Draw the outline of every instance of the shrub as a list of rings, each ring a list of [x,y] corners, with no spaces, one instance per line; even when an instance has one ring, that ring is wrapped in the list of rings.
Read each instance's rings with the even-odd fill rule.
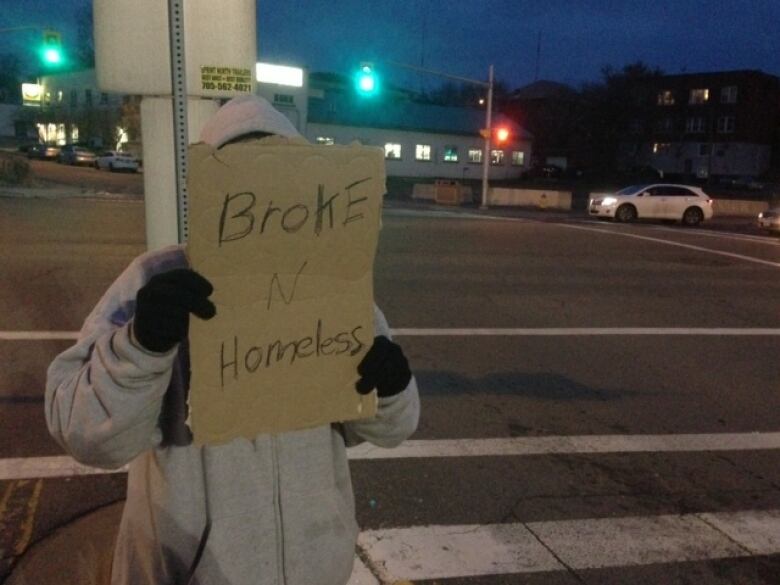
[[[31,171],[29,163],[26,159],[18,155],[4,154],[0,158],[0,182],[7,184],[14,185],[25,184],[29,182]]]

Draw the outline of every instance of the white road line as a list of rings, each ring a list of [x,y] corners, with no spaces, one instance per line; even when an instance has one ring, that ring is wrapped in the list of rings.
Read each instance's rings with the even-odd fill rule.
[[[661,231],[683,235],[689,234],[691,235],[713,237],[723,239],[729,239],[752,242],[774,246],[780,246],[780,241],[776,238],[769,236],[761,236],[714,231],[714,230],[695,229],[685,228],[683,232],[679,229],[668,228],[660,226],[647,226],[656,231]]]
[[[746,261],[769,266],[776,268],[780,268],[780,262],[775,262],[729,252],[714,250],[708,248],[652,237],[612,230],[592,228],[586,226],[563,223],[554,223],[554,225],[566,228],[588,231],[637,239],[647,241],[708,253]]]
[[[690,328],[668,327],[619,327],[601,328],[595,327],[573,328],[556,328],[393,328],[390,333],[394,336],[586,336],[609,335],[627,336],[636,335],[681,335],[704,336],[780,336],[780,328]],[[80,332],[56,331],[0,331],[0,341],[77,340]]]
[[[366,443],[348,450],[348,457],[352,460],[369,460],[411,458],[469,457],[480,456],[528,456],[554,454],[583,454],[737,451],[780,449],[780,432],[681,434],[653,435],[597,435],[431,440],[408,440],[393,449],[384,449]],[[11,480],[116,473],[127,472],[126,468],[111,470],[97,469],[77,463],[70,456],[58,456],[0,459],[0,480]]]
[[[358,545],[378,569],[380,580],[389,583],[400,579],[417,580],[439,579],[498,574],[512,574],[636,566],[659,563],[686,562],[780,553],[780,510],[725,513],[650,516],[484,525],[426,526],[364,531],[359,536]]]
[[[55,340],[74,340],[78,338],[79,332],[67,331],[0,331],[0,340],[7,341],[32,341]]]
[[[392,336],[600,336],[615,335],[619,336],[646,335],[730,336],[775,336],[780,335],[780,328],[683,328],[661,327],[614,327],[610,328],[395,328],[391,330]]]
[[[84,465],[77,462],[69,456],[55,456],[0,459],[0,481],[11,480],[97,475],[127,472],[127,467],[111,470],[107,470]]]
[[[588,454],[662,452],[695,452],[780,449],[780,432],[762,433],[669,434],[665,435],[593,435],[470,439],[422,440],[408,440],[394,449],[385,449],[365,443],[349,450],[349,458],[354,460],[367,459],[382,459],[480,456],[522,456],[556,454]]]
[[[498,216],[489,215],[460,211],[436,210],[421,210],[394,208],[385,208],[382,214],[397,217],[412,217],[433,218],[456,219],[470,219],[487,220],[510,221],[523,222],[528,223],[532,222],[536,223],[537,220],[528,219],[516,217]]]

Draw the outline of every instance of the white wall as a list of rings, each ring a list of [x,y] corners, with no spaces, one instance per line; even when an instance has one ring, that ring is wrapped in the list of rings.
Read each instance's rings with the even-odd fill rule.
[[[307,126],[305,137],[313,143],[319,137],[333,138],[336,144],[348,144],[357,139],[361,144],[383,147],[387,143],[400,143],[402,147],[400,160],[386,159],[387,176],[393,176],[460,179],[471,179],[480,180],[482,176],[482,163],[468,163],[468,149],[473,148],[482,149],[484,144],[481,137],[417,132],[387,129],[353,127],[314,123],[310,122]],[[504,147],[504,163],[498,166],[490,165],[490,179],[516,178],[528,167],[531,155],[531,143],[523,142]],[[417,144],[432,145],[431,161],[415,161],[415,148]],[[458,146],[459,159],[457,163],[443,161],[444,148],[449,145]],[[511,166],[512,150],[524,151],[524,166]]]

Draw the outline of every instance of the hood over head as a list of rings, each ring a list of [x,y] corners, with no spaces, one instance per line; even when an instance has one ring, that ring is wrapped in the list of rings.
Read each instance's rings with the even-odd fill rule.
[[[200,135],[200,140],[217,148],[240,136],[254,132],[263,132],[291,138],[301,136],[291,122],[265,99],[256,95],[244,95],[232,99],[225,103],[206,123]]]

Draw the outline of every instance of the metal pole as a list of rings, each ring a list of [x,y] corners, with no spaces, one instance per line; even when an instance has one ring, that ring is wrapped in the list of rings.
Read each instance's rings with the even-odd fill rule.
[[[483,157],[482,197],[480,209],[488,209],[488,194],[489,184],[488,179],[490,160],[489,160],[491,144],[492,128],[492,106],[493,98],[494,68],[492,64],[489,66],[488,87],[488,93],[486,117],[486,130]]]
[[[185,56],[183,0],[168,0],[170,45],[171,74],[173,101],[173,113],[176,193],[177,191],[178,239],[179,243],[187,242],[188,232],[188,197],[186,184],[187,162],[188,133]]]

